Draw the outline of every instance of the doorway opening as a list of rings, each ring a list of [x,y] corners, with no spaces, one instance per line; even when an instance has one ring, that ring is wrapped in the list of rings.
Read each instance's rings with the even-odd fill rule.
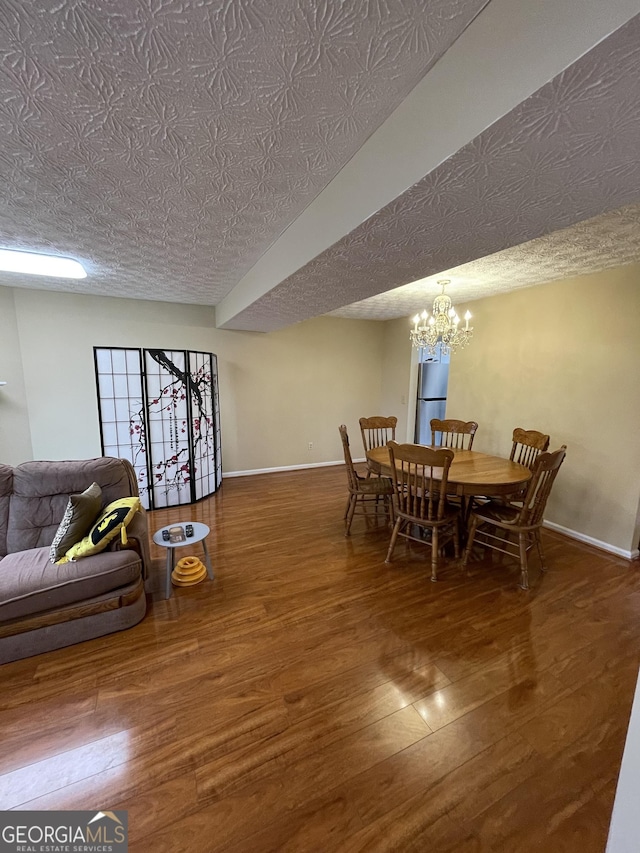
[[[420,348],[418,356],[418,374],[416,412],[414,439],[415,443],[431,446],[432,440],[430,423],[432,418],[445,419],[450,359],[450,354],[442,355],[440,344],[432,356],[426,348]]]

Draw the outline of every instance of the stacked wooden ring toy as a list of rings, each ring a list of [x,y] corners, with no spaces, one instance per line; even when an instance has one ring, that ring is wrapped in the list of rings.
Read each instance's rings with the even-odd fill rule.
[[[202,581],[207,575],[207,570],[201,560],[193,556],[188,556],[180,559],[173,570],[171,576],[173,585],[180,587],[194,585]]]

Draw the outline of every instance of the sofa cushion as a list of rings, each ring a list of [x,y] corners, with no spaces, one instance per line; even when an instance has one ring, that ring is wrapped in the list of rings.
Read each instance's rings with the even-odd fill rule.
[[[7,553],[50,545],[65,511],[70,495],[82,492],[94,481],[102,488],[104,504],[125,496],[138,494],[130,463],[124,460],[108,457],[86,460],[55,461],[36,461],[23,463],[13,469],[13,494],[10,500],[9,519],[6,548]]]
[[[140,499],[136,497],[126,497],[113,502],[104,509],[85,537],[70,548],[59,562],[83,558],[103,551],[116,536],[127,526],[141,506]],[[122,541],[126,543],[126,537]]]
[[[49,559],[49,547],[43,547],[9,554],[0,561],[0,620],[9,620],[61,607],[97,596],[126,585],[140,577],[142,569],[140,558],[134,550],[106,551],[78,561],[52,565]]]
[[[99,485],[94,482],[84,492],[70,496],[63,518],[54,537],[50,551],[50,561],[55,562],[63,556],[69,549],[83,538],[97,518],[102,507],[102,491]]]
[[[0,464],[0,557],[4,556],[7,552],[7,533],[9,517],[10,498],[13,490],[13,468],[7,465]]]

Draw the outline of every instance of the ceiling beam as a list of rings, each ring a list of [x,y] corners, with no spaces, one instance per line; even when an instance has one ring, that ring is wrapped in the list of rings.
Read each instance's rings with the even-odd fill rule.
[[[448,51],[349,162],[216,307],[216,326],[230,329],[257,328],[251,317],[251,306],[297,270],[316,257],[430,172],[497,120],[511,110],[638,12],[636,0],[611,0],[606,5],[597,0],[516,0],[492,0]]]

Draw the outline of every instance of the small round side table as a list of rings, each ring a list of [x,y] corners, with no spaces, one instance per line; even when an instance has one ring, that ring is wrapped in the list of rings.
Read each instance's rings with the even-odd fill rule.
[[[188,546],[202,541],[207,572],[210,579],[214,578],[211,562],[207,547],[206,538],[210,532],[210,528],[203,522],[175,522],[156,531],[153,535],[153,542],[167,550],[165,599],[170,598],[172,586],[171,577],[174,566],[175,554],[175,549]],[[172,542],[163,539],[163,531],[168,530],[173,527],[182,527],[185,531],[187,523],[193,526],[193,536],[185,537],[184,541]]]

